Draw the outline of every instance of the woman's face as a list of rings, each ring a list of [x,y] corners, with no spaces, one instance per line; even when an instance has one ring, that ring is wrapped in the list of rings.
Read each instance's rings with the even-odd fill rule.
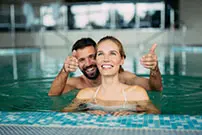
[[[120,56],[118,45],[113,42],[110,40],[105,40],[98,44],[97,51],[96,60],[97,66],[99,70],[102,75],[113,75],[117,73],[118,73],[121,64],[122,65],[124,62],[124,58]]]

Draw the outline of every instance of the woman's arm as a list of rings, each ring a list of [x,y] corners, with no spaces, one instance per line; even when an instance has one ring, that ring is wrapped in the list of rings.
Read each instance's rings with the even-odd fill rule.
[[[130,101],[138,101],[149,100],[149,97],[145,89],[144,88],[137,85],[133,85],[135,86],[132,86],[125,90],[127,95],[127,100]]]
[[[128,90],[127,91],[128,101],[136,101],[137,104],[136,109],[137,112],[143,112],[155,114],[159,114],[160,112],[151,101],[149,98],[149,97],[145,89],[139,86],[133,86]]]
[[[90,102],[90,100],[81,100],[77,98],[75,98],[70,105],[69,105],[61,110],[61,112],[75,112],[86,111],[88,109],[86,105],[86,103]]]
[[[92,96],[94,92],[93,90],[89,88],[85,88],[85,89],[80,90],[76,97],[72,102],[72,103],[63,109],[62,112],[71,112],[80,111],[85,109],[85,106],[82,106],[86,103],[91,101],[93,96]]]
[[[61,110],[61,112],[75,112],[76,110],[79,106],[79,100],[75,98],[70,105],[69,105]]]
[[[159,109],[157,108],[156,107],[150,100],[148,101],[138,101],[137,103],[137,107],[136,108],[137,112],[145,112],[149,114],[160,114],[161,113]]]

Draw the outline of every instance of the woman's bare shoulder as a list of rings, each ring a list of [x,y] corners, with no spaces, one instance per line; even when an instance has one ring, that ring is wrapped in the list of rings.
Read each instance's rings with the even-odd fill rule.
[[[128,100],[133,100],[137,101],[144,100],[149,100],[149,98],[146,90],[142,87],[137,85],[132,85],[134,86],[130,86],[126,89],[125,90],[126,94],[127,93]]]
[[[91,99],[93,96],[95,92],[95,89],[97,88],[93,87],[91,88],[87,88],[81,89],[78,93],[76,97],[78,99]]]

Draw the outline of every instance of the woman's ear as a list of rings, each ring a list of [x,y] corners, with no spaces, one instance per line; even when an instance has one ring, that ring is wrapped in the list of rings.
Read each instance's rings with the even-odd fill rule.
[[[122,57],[120,65],[123,65],[124,63],[124,57]]]

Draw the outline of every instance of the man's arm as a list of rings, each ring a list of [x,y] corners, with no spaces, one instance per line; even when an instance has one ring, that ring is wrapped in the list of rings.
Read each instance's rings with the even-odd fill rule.
[[[161,75],[158,65],[158,63],[156,67],[154,70],[150,70],[150,74],[149,83],[150,89],[147,90],[159,90],[159,91],[163,90],[162,83],[162,79]]]
[[[64,69],[62,69],[53,82],[49,91],[48,95],[50,96],[54,96],[61,95],[66,84],[67,79],[68,75],[69,74],[65,72]]]
[[[154,90],[161,91],[162,89],[162,80],[160,71],[158,67],[158,65],[155,70],[150,70],[150,76],[149,78],[145,78],[136,76],[135,75],[131,73],[132,74],[129,74],[131,81],[130,80],[131,85],[137,85],[141,86],[147,90]]]
[[[48,94],[50,96],[57,96],[67,92],[73,89],[75,89],[75,88],[68,84],[67,81],[67,80],[69,73],[67,73],[63,70],[65,69],[62,69],[53,82],[51,86],[50,90]]]
[[[69,91],[73,89],[74,89],[73,85],[71,85],[67,82],[71,82],[69,80],[67,81],[68,76],[70,72],[75,72],[78,66],[78,61],[75,56],[76,56],[76,51],[73,51],[72,56],[68,56],[65,61],[64,64],[64,65],[60,72],[55,79],[52,84],[50,90],[48,94],[50,96],[54,96],[61,95],[61,94]]]
[[[161,81],[158,81],[162,78],[158,76],[157,77],[158,73],[150,75],[150,78],[139,77],[132,73],[127,71],[123,71],[125,72],[120,73],[119,78],[122,83],[129,85],[138,85],[142,87],[147,90],[161,90]]]
[[[150,89],[147,90],[149,90],[153,89],[154,90],[162,90],[162,82],[161,75],[158,65],[158,61],[156,53],[155,55],[155,50],[157,46],[157,44],[153,44],[148,54],[144,55],[141,59],[140,61],[143,66],[148,69],[150,69],[150,73],[149,84]]]
[[[141,63],[145,68],[150,69],[150,75],[149,79],[141,77],[136,76],[135,74],[125,71],[121,73],[120,74],[120,80],[124,83],[130,85],[137,85],[141,86],[147,90],[157,90],[161,91],[162,89],[162,83],[161,74],[158,65],[157,57],[155,53],[155,50],[157,45],[155,44],[154,44],[147,55],[144,55],[141,59]]]

